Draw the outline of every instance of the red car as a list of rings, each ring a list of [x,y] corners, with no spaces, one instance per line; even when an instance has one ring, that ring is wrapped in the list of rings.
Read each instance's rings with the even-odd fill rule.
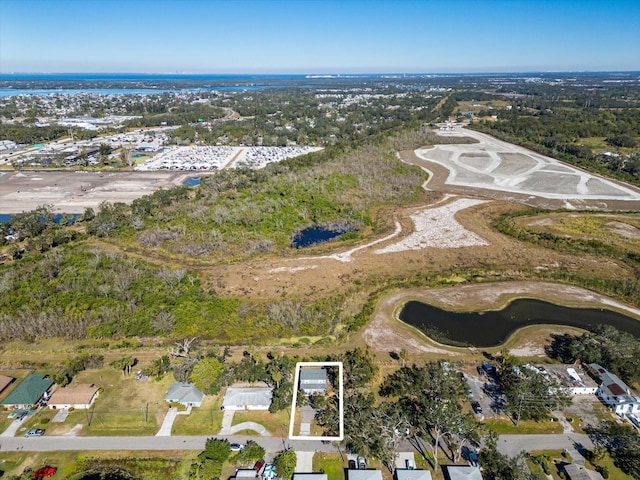
[[[34,477],[37,478],[41,478],[50,477],[56,474],[57,468],[55,467],[46,466],[41,468],[34,471]]]

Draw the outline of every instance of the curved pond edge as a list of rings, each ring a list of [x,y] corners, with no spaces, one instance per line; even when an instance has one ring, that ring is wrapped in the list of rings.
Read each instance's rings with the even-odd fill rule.
[[[433,338],[418,328],[401,320],[399,315],[409,301],[421,302],[446,311],[458,313],[469,312],[485,312],[502,310],[515,300],[537,300],[568,308],[605,309],[625,316],[640,322],[640,309],[600,293],[577,286],[559,283],[527,281],[518,280],[513,282],[489,282],[453,287],[419,288],[406,289],[406,294],[397,300],[393,308],[392,319],[411,331],[429,344],[449,350],[461,352],[480,349],[497,350],[510,346],[514,338],[523,331],[544,328],[556,328],[560,330],[587,331],[587,329],[574,326],[542,323],[533,325],[527,325],[517,328],[506,337],[504,341],[494,346],[484,347],[453,345],[441,342]],[[490,295],[484,295],[481,300],[459,301],[459,291],[468,289],[493,290]],[[430,292],[442,292],[451,291],[451,295],[428,294]],[[455,306],[446,301],[447,297],[454,299]],[[386,295],[396,295],[403,290],[397,290]],[[487,300],[486,296],[496,297],[492,300]],[[532,291],[522,292],[523,287]],[[587,301],[583,296],[590,297]]]

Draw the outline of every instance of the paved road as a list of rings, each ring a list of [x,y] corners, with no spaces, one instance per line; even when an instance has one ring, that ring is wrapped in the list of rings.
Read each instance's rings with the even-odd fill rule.
[[[583,434],[569,433],[563,434],[541,434],[519,435],[500,435],[498,443],[498,452],[511,456],[515,455],[522,451],[528,451],[550,449],[567,449],[571,451],[576,451],[578,445],[588,449],[594,448],[593,444],[587,435]]]
[[[110,450],[203,450],[208,436],[190,436],[116,437],[45,437],[31,438],[17,437],[0,439],[0,452],[21,450],[28,451],[54,451],[58,450],[75,451]],[[232,443],[243,443],[250,439],[255,441],[265,448],[268,452],[276,452],[289,447],[302,451],[335,451],[334,447],[330,444],[324,444],[320,441],[291,441],[286,438],[270,437],[224,436]]]
[[[54,451],[58,450],[75,451],[108,450],[202,450],[208,437],[204,436],[104,437],[49,437],[45,436],[36,438],[6,437],[0,439],[0,452],[21,450],[26,451]],[[571,433],[569,434],[539,435],[503,435],[499,437],[498,450],[502,453],[512,456],[522,451],[549,449],[567,449],[571,452],[575,451],[578,444],[590,449],[594,446],[586,435]],[[331,443],[311,440],[299,440],[293,441],[286,438],[268,437],[224,436],[232,443],[243,443],[250,439],[256,441],[268,452],[272,453],[290,447],[298,451],[312,452],[321,451],[331,452],[336,450]],[[408,442],[399,449],[403,451],[415,451]]]

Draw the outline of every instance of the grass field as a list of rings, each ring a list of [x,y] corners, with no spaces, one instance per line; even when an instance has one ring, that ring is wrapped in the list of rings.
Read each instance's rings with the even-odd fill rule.
[[[288,436],[288,431],[290,418],[288,408],[275,413],[271,413],[267,411],[239,411],[235,412],[232,425],[237,425],[244,422],[255,422],[264,426],[271,435],[277,437]],[[253,431],[253,435],[257,435],[257,433]]]
[[[559,475],[564,472],[563,465],[571,463],[572,459],[564,455],[562,450],[543,450],[541,451],[534,451],[530,452],[531,457],[546,457],[550,467],[549,472],[553,480],[561,480],[566,477]],[[627,475],[614,465],[611,457],[607,455],[607,457],[600,463],[604,466],[606,466],[609,472],[609,480],[634,480],[632,476]],[[530,458],[527,463],[532,473],[543,473],[543,470],[539,463],[534,461]],[[587,460],[585,467],[590,470],[596,470],[596,466]]]
[[[340,454],[335,454],[319,452],[313,456],[313,471],[327,474],[328,480],[345,480],[345,469],[347,465],[346,456],[344,461]]]
[[[502,419],[496,420],[487,420],[483,422],[488,429],[500,434],[553,434],[562,433],[563,429],[559,422],[547,420],[538,422],[531,420],[524,420],[519,422],[518,426],[514,425],[510,420]]]
[[[76,435],[87,436],[148,435],[155,435],[168,409],[163,397],[173,379],[169,375],[159,381],[151,379],[144,381],[135,380],[133,376],[124,376],[118,371],[108,368],[96,370],[88,370],[78,374],[73,383],[94,383],[103,389],[95,403],[95,408],[87,411],[83,410],[72,411],[63,423],[49,422],[46,427],[48,432],[54,435],[60,435],[74,431]],[[42,418],[52,419],[55,414],[52,410],[46,409],[38,412],[33,421],[38,422]]]
[[[54,478],[67,479],[76,474],[97,465],[107,466],[112,464],[120,466],[140,476],[141,480],[156,480],[160,478],[187,478],[190,465],[195,459],[198,452],[156,451],[137,451],[134,457],[131,452],[113,452],[109,451],[93,452],[55,451],[57,452],[20,452],[0,453],[0,471],[5,475],[19,475],[26,469],[35,469],[45,466],[53,466],[58,468]]]
[[[607,214],[603,213],[597,214],[584,214],[564,212],[559,212],[519,218],[515,220],[519,226],[537,232],[549,233],[560,236],[581,239],[598,240],[618,249],[631,252],[640,253],[640,214]]]
[[[202,406],[197,408],[193,408],[190,415],[178,415],[173,423],[172,435],[215,435],[220,431],[222,423],[222,412],[220,408],[222,401],[222,397],[218,396],[205,396]]]

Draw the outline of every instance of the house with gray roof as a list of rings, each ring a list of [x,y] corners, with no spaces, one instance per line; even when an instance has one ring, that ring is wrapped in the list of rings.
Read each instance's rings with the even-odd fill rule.
[[[327,371],[323,368],[301,368],[299,375],[299,388],[303,391],[305,395],[312,395],[317,393],[322,394],[326,393],[327,383]]]
[[[591,470],[586,469],[583,465],[573,463],[571,464],[564,465],[565,474],[569,480],[603,480],[603,477],[598,472]]]
[[[165,401],[172,403],[178,403],[188,407],[191,406],[200,407],[204,398],[205,394],[192,384],[194,383],[189,383],[173,382],[165,396]]]
[[[268,387],[229,387],[225,394],[222,405],[222,409],[227,410],[268,410],[271,404],[273,393],[273,389]]]
[[[432,480],[431,474],[428,470],[416,469],[395,469],[395,480]]]
[[[382,473],[380,470],[370,469],[347,469],[347,480],[382,480]]]
[[[447,465],[442,467],[445,472],[445,476],[446,480],[483,480],[483,478],[478,467],[467,466],[451,465]]]
[[[293,480],[328,480],[328,477],[326,473],[294,473],[293,476]]]
[[[47,399],[51,388],[54,383],[52,379],[47,374],[30,374],[14,389],[0,405],[10,409],[29,409],[37,404],[43,398]]]

